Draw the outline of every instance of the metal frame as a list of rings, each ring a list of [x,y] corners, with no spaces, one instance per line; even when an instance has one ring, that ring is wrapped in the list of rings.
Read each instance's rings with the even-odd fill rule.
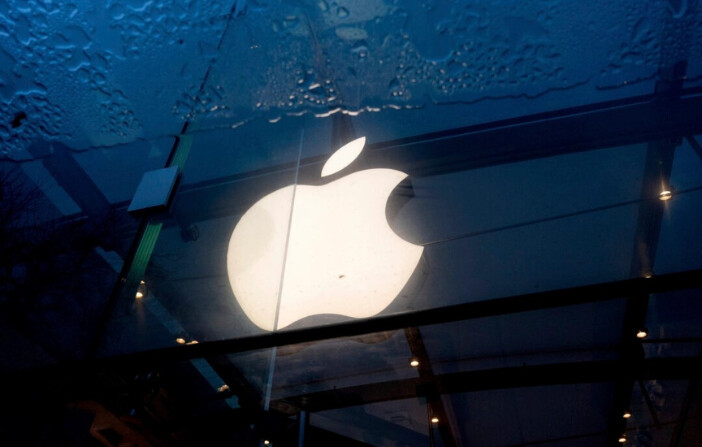
[[[691,89],[680,92],[683,96],[676,102],[658,101],[653,95],[572,108],[479,125],[425,134],[403,139],[367,145],[364,151],[365,162],[371,166],[401,169],[412,178],[599,149],[621,145],[679,139],[702,132],[702,89]],[[174,213],[180,215],[197,216],[197,221],[234,214],[250,205],[249,201],[289,182],[289,170],[296,166],[291,162],[244,174],[225,177],[215,182],[204,182],[181,186]],[[325,161],[325,157],[311,157],[300,161],[299,183],[314,184],[319,182],[319,170]]]
[[[374,166],[398,166],[415,177],[591,150],[619,145],[654,141],[649,146],[639,219],[634,245],[646,245],[645,253],[635,250],[641,257],[632,261],[632,279],[508,297],[319,327],[286,331],[185,346],[179,346],[103,359],[90,358],[67,369],[138,368],[156,367],[180,360],[206,357],[249,405],[256,405],[257,397],[248,383],[226,360],[226,354],[320,340],[400,329],[419,332],[418,326],[625,298],[628,302],[622,335],[621,360],[616,362],[552,365],[553,369],[492,370],[485,385],[496,388],[556,384],[563,380],[579,380],[583,382],[614,381],[616,385],[608,441],[614,445],[624,426],[620,414],[630,401],[632,384],[647,376],[640,371],[663,372],[659,363],[642,360],[641,347],[631,333],[644,322],[649,294],[691,288],[702,287],[702,269],[645,278],[637,277],[653,265],[662,209],[651,186],[669,178],[673,149],[679,140],[702,131],[702,96],[695,96],[696,91],[688,91],[689,96],[675,101],[661,100],[654,96],[593,105],[431,134],[370,146],[366,161]],[[294,408],[307,411],[327,407],[330,399],[338,405],[355,405],[374,401],[378,395],[400,397],[406,395],[427,397],[431,410],[445,419],[446,410],[437,396],[445,392],[472,391],[453,384],[458,380],[474,380],[483,376],[433,376],[428,355],[420,361],[428,368],[418,381],[396,381],[273,402],[272,409],[285,413]],[[177,207],[186,212],[190,203],[203,203],[199,196],[208,194],[236,196],[236,192],[272,180],[290,167],[282,164],[255,176],[244,176],[204,188],[198,185],[182,187]],[[137,237],[111,301],[101,322],[98,334],[102,334],[125,285],[138,280],[129,267],[136,262],[142,271],[146,264],[135,256],[143,238]],[[680,359],[660,361],[685,367],[683,377],[692,378],[699,372],[699,362]],[[308,159],[301,164],[301,179],[312,178],[323,159]],[[444,445],[457,445],[449,426],[442,426],[440,431]],[[201,215],[203,219],[231,213],[231,209],[211,209]],[[421,344],[409,343],[413,352],[421,354]],[[95,353],[101,337],[95,337],[91,352]],[[178,141],[173,147],[173,155],[183,150]],[[535,378],[533,371],[540,371],[545,379]],[[308,403],[303,406],[295,400],[304,398]],[[230,201],[230,208],[245,205]],[[357,393],[359,398],[348,398],[349,393]],[[587,371],[580,377],[575,369]]]
[[[430,384],[439,394],[462,393],[500,389],[540,386],[612,382],[633,377],[637,380],[654,379],[687,379],[693,377],[699,377],[702,373],[702,358],[673,358],[641,359],[634,361],[619,360],[566,363],[468,371],[424,377],[368,384],[345,388],[337,388],[325,391],[289,397],[272,402],[272,407],[288,413],[293,408],[310,412],[329,410],[385,401],[427,396],[424,392]]]
[[[629,297],[646,297],[650,294],[702,287],[702,268],[688,271],[654,276],[650,278],[636,278],[528,294],[511,296],[438,308],[351,321],[332,325],[274,332],[238,338],[169,347],[161,349],[98,359],[86,363],[106,367],[131,365],[145,367],[151,367],[171,362],[200,358],[209,358],[236,353],[341,337],[345,337],[406,328],[545,309],[606,301]]]

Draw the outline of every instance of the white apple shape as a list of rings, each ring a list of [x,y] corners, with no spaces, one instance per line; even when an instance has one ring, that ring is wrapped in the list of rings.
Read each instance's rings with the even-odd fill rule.
[[[322,186],[292,185],[280,189],[260,199],[241,217],[231,236],[227,259],[228,275],[234,295],[248,318],[259,327],[270,331],[283,328],[305,317],[320,314],[336,314],[356,318],[366,318],[378,314],[393,301],[408,281],[420,259],[424,248],[401,239],[389,226],[385,214],[386,202],[392,191],[408,174],[392,169],[368,169],[353,173]],[[323,168],[322,176],[330,175],[344,168],[358,156],[365,143],[365,138],[359,138],[344,146],[332,155]]]

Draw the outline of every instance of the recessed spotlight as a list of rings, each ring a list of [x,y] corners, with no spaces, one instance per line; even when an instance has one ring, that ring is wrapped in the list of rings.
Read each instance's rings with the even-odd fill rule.
[[[648,334],[646,329],[645,328],[643,329],[639,329],[636,334],[636,336],[638,339],[642,339],[646,338]]]
[[[434,424],[437,424],[439,422],[439,418],[435,416],[431,418],[431,422]]]
[[[176,343],[181,344],[185,344],[186,342],[186,340],[184,338],[180,337],[178,338],[176,338]]]
[[[411,359],[410,362],[410,366],[415,367],[419,366],[419,361],[416,359]]]
[[[631,412],[627,411],[625,411],[622,416],[623,416],[623,418],[627,419],[631,418],[632,414]]]
[[[135,297],[136,299],[140,299],[143,298],[143,293],[139,291],[137,291]]]
[[[668,189],[663,189],[659,194],[659,196],[658,196],[661,201],[667,201],[671,199],[672,197],[672,191]]]
[[[621,435],[618,440],[618,442],[624,444],[622,443],[626,443],[627,439],[625,435]]]

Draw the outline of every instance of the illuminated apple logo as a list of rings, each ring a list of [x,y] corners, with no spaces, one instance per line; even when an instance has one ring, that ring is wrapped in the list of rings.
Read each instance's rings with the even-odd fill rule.
[[[405,241],[392,231],[385,216],[386,202],[392,191],[408,174],[392,169],[368,169],[353,173],[321,186],[291,185],[275,191],[260,199],[241,218],[231,235],[227,259],[228,275],[233,292],[243,310],[253,323],[265,330],[281,329],[305,317],[320,314],[336,314],[356,318],[372,317],[385,309],[396,297],[408,281],[420,259],[423,248]],[[365,144],[365,136],[346,144],[332,155],[322,169],[321,177],[336,173],[352,162],[361,152]]]

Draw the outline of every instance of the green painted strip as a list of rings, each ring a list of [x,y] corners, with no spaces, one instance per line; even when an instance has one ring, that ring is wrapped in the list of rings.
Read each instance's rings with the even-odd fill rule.
[[[147,225],[143,234],[128,275],[125,289],[129,297],[135,294],[140,282],[143,278],[163,225],[163,223],[150,221]]]
[[[173,166],[178,166],[181,173],[184,168],[192,146],[193,139],[192,135],[181,134],[177,137],[178,141],[177,147],[175,149],[175,153],[168,167]]]
[[[135,294],[140,282],[143,278],[160,233],[163,223],[154,221],[151,217],[141,237],[141,240],[130,269],[127,278],[123,293],[127,293],[127,297]],[[173,157],[167,167],[174,166],[178,166],[181,173],[184,168],[192,146],[193,138],[191,135],[179,135],[177,138],[177,143]]]

